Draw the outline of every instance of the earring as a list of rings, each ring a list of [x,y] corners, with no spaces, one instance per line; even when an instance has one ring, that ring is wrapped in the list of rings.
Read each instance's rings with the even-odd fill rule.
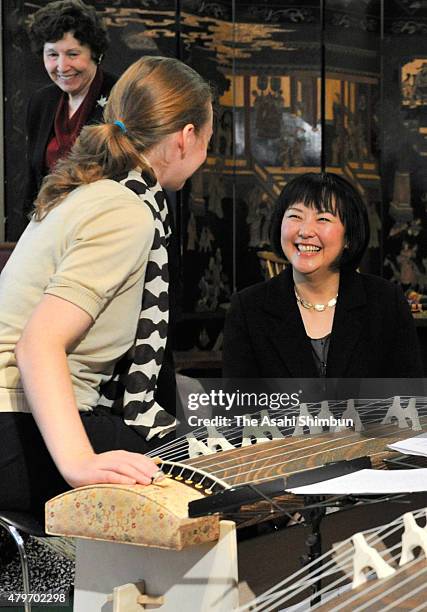
[[[97,62],[98,66],[102,61],[103,57],[103,54],[101,53],[98,58]]]

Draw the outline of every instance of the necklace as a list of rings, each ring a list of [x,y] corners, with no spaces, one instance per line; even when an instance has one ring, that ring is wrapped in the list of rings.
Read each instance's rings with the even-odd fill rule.
[[[329,300],[326,304],[313,304],[301,297],[299,295],[295,287],[294,288],[295,293],[297,301],[301,306],[307,309],[313,309],[318,312],[322,312],[326,310],[326,308],[334,308],[337,302],[338,294],[333,298]]]

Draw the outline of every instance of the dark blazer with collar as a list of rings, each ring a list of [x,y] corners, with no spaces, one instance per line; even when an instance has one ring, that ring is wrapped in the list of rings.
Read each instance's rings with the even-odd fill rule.
[[[45,165],[44,161],[46,149],[53,130],[53,126],[57,107],[63,91],[56,84],[50,84],[37,91],[31,98],[28,106],[26,122],[27,136],[27,175],[23,210],[24,216],[23,222],[25,226],[28,221],[27,216],[32,209],[34,200],[38,192],[45,173]],[[102,85],[99,98],[103,97],[107,99],[113,86],[117,80],[116,76],[104,72]],[[87,124],[102,122],[103,107],[96,102],[89,115]]]
[[[423,370],[414,322],[404,295],[399,287],[379,277],[353,272],[341,274],[338,300],[335,311],[327,364],[327,377],[340,378],[390,378],[423,377]],[[314,378],[318,376],[312,355],[311,343],[306,334],[296,301],[291,266],[270,281],[247,288],[233,296],[224,331],[223,375],[230,378]]]

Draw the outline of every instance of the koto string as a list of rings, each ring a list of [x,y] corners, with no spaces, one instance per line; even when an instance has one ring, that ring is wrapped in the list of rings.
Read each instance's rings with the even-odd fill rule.
[[[227,468],[222,468],[215,470],[211,470],[209,474],[218,478],[224,482],[233,481],[236,477],[240,477],[260,470],[260,467],[253,467],[252,469],[245,471],[241,471],[241,468],[247,465],[253,465],[254,461],[240,463],[238,466],[234,466],[234,473],[228,476],[221,477],[219,474],[227,470]],[[284,460],[273,463],[268,463],[265,467],[269,469],[282,466],[289,463],[292,459],[287,458]],[[300,459],[309,459],[319,454],[327,452],[333,453],[337,450],[335,448],[324,451],[320,451],[316,453],[312,453],[300,456]],[[245,479],[245,484],[256,483],[267,480],[266,476],[251,479]],[[288,453],[283,453],[279,455],[272,455],[256,460],[255,463],[260,462],[265,463],[266,459],[271,459],[278,456],[285,457]],[[186,466],[182,468],[181,473],[186,469],[194,467],[193,476],[199,473],[196,467],[190,464],[186,464]],[[307,471],[307,466],[304,466],[299,469],[292,468],[292,474]],[[359,442],[353,442],[352,444],[342,445],[341,449],[352,446],[353,446]],[[370,453],[371,458],[383,453],[383,451],[375,453]],[[280,477],[281,474],[270,475],[269,479]],[[380,439],[380,436],[375,436],[375,440]],[[317,448],[318,445],[313,447],[313,448]]]
[[[188,440],[186,436],[181,436],[177,440],[155,450],[151,452],[151,456],[160,456],[165,460],[178,460],[188,458]],[[206,431],[203,427],[199,430],[192,433],[191,435],[202,441],[206,439]],[[372,417],[372,418],[363,422],[365,426],[374,423],[379,423],[377,419]],[[208,457],[212,458],[213,453],[209,455],[202,455],[198,458],[194,457],[190,460],[193,462],[197,459],[202,459]],[[234,438],[230,438],[228,435],[226,438],[230,443],[234,440],[240,440],[242,437]],[[288,438],[293,437],[290,435],[284,437]],[[201,438],[197,438],[197,435],[203,436]],[[240,428],[239,432],[240,436],[242,432]],[[221,431],[217,432],[221,435]],[[351,432],[353,430],[347,430]],[[276,438],[278,441],[280,438]]]
[[[186,436],[181,436],[180,438],[156,449],[157,450],[150,452],[151,456],[160,455],[165,459],[174,460],[188,456],[186,452],[188,443]],[[365,425],[374,422],[374,416],[378,416],[378,412],[385,413],[391,406],[384,406],[384,400],[357,400],[364,403],[359,407],[355,405],[355,408],[361,418],[368,413],[371,418],[363,423]],[[240,439],[242,428],[235,427],[227,430],[227,433],[235,432],[239,434],[237,438],[231,438],[230,435],[224,436],[230,442]],[[202,426],[193,431],[191,435],[198,439],[198,435],[202,437],[199,439],[206,439],[206,431]],[[427,398],[414,398],[407,396],[401,396],[401,402],[409,399],[422,400],[423,405],[417,407],[418,412],[423,408],[427,407],[424,403]],[[375,404],[381,401],[382,403],[375,411],[371,405],[366,406],[366,403],[371,401]],[[289,412],[284,409],[273,414],[277,417],[281,416],[286,413],[289,415]],[[330,406],[329,409],[331,412],[336,411],[336,406]],[[307,407],[318,406],[318,403],[307,404]],[[293,427],[288,427],[286,431],[293,432]],[[297,411],[289,416],[297,415]],[[342,405],[344,401],[340,401],[339,404]],[[387,401],[393,401],[394,397]],[[402,408],[403,412],[406,409]],[[314,413],[312,416],[316,416]],[[220,430],[218,433],[222,433]]]
[[[347,572],[352,569],[353,549],[350,538],[336,546],[336,551],[329,551],[299,570],[270,589],[263,594],[239,609],[239,612],[249,609],[259,612],[264,611],[277,610],[277,605],[282,605],[288,600],[303,592],[307,588],[321,579],[343,571]],[[391,523],[363,532],[367,543],[372,546],[382,541],[394,533],[402,530],[403,524],[402,518],[400,517]],[[333,598],[337,595],[329,591],[348,583],[346,576],[342,576],[317,592],[316,597],[323,595],[327,596],[320,603],[310,608],[314,610]],[[381,556],[389,555],[396,562],[399,555],[397,551],[401,549],[401,541],[388,550],[379,551]],[[398,569],[396,575],[406,569],[410,568],[419,562],[419,558]],[[379,585],[374,581],[364,588],[364,596]],[[425,516],[425,509],[412,513],[415,519]],[[334,610],[348,610],[349,599],[343,605],[339,604]],[[296,580],[300,576],[315,566],[308,575]],[[420,576],[426,570],[422,569],[411,578]],[[386,593],[392,593],[396,588],[391,586]],[[412,595],[420,590],[416,588],[411,591]],[[402,599],[402,601],[411,595],[407,594]],[[357,593],[350,601],[357,599]],[[365,606],[356,609],[365,609]],[[374,602],[373,597],[370,603]],[[356,610],[352,605],[351,609]]]
[[[355,409],[361,417],[368,413],[371,417],[380,411],[383,412],[391,406],[384,406],[384,401],[393,401],[395,398],[389,398],[389,400],[380,400],[376,399],[372,400],[356,400],[363,403],[360,407],[355,404]],[[173,441],[157,448],[156,453],[165,449],[172,450],[180,445]],[[199,427],[192,432],[192,436],[196,437],[199,435],[206,438],[206,429],[203,427]],[[347,404],[347,400],[342,400],[335,402],[334,406],[329,406],[329,410],[337,412],[339,407]],[[415,399],[418,404],[421,399],[424,403],[427,398],[423,397],[404,396],[400,396],[400,401]],[[283,409],[273,414],[283,416],[287,414],[291,416],[297,416],[298,410],[290,413],[288,409]],[[243,428],[235,427],[227,430],[227,433],[234,432],[240,434]],[[308,409],[315,407],[320,409],[318,402],[306,404]],[[182,440],[184,444],[187,436],[181,436],[178,440]],[[379,402],[381,402],[377,409],[373,411],[373,407]],[[288,427],[283,431],[293,431],[292,427]],[[231,441],[239,438],[231,438],[227,435],[227,439]],[[252,416],[260,416],[260,412],[252,414]],[[421,406],[417,409],[426,407],[425,403]],[[372,402],[367,405],[366,402]],[[314,413],[312,416],[316,416]]]
[[[272,453],[281,447],[290,447],[294,445],[299,445],[304,444],[304,447],[289,450],[288,453],[295,452],[299,452],[337,442],[349,440],[355,436],[360,438],[361,434],[352,430],[337,432],[343,435],[318,441],[310,445],[314,437],[310,436],[302,437],[298,439],[292,438],[287,438],[274,440],[275,444],[271,451]],[[211,462],[215,454],[192,458],[190,461],[192,466],[202,467],[204,469],[217,465],[217,461]],[[252,445],[254,449],[252,453],[249,453],[245,456],[253,457],[261,453],[267,453],[266,443],[261,443]],[[384,432],[383,434],[366,436],[363,439],[367,441],[387,436],[390,432]],[[236,449],[232,458],[222,460],[223,465],[236,460],[236,452],[240,449]],[[283,456],[283,452],[272,456]],[[315,437],[322,437],[321,432]],[[389,429],[391,425],[386,425],[385,428]],[[335,447],[335,450],[342,447]],[[375,434],[374,430],[371,434]]]
[[[338,449],[344,449],[360,443],[360,438],[356,441],[341,445],[332,449],[318,450],[320,446],[331,443],[331,440],[324,440],[317,442],[313,445],[303,447],[295,450],[291,449],[280,453],[274,453],[282,446],[288,447],[297,443],[297,441],[286,439],[281,441],[277,444],[266,454],[268,448],[262,444],[254,445],[254,451],[246,455],[249,459],[257,455],[264,454],[261,458],[246,462],[230,468],[235,470],[235,474],[222,479],[225,481],[232,480],[236,475],[241,476],[248,474],[260,468],[256,467],[245,472],[240,471],[242,467],[255,463],[261,462],[265,463],[268,459],[272,459],[279,456],[284,460],[272,464],[268,464],[267,468],[278,467],[287,463],[291,460],[290,455],[293,453],[306,453],[298,459],[308,459],[323,452],[325,453],[334,452]],[[204,471],[212,467],[218,467],[218,455],[212,454],[196,459],[192,459],[188,466],[190,468],[198,468],[201,466]],[[382,434],[378,432],[377,435],[364,438],[362,441],[377,440],[388,436],[391,432],[387,431]],[[348,441],[357,434],[351,432],[347,435],[332,440],[335,444],[338,440]],[[210,472],[213,476],[225,471],[228,468],[221,468]],[[220,459],[223,465],[231,461],[235,461],[235,456],[231,459]],[[306,454],[307,449],[313,449],[317,451]],[[253,483],[264,480],[259,478],[252,481]],[[307,436],[307,443],[313,438]],[[383,427],[389,429],[391,425],[387,425]],[[215,459],[214,463],[210,463],[214,457]],[[379,453],[372,453],[372,457]],[[400,429],[401,432],[406,430]]]
[[[302,453],[311,450],[308,454],[304,454],[299,458],[309,459],[317,455],[324,453],[336,453],[336,451],[352,447],[361,443],[359,438],[355,441],[349,442],[355,435],[360,436],[352,431],[351,435],[343,436],[336,439],[323,441],[297,449],[285,450],[288,445],[295,444],[295,442],[282,441],[267,453],[267,449],[263,448],[264,444],[259,444],[260,448],[246,456],[252,460],[241,463],[238,466],[222,467],[209,472],[213,475],[220,474],[228,469],[231,470],[235,469],[237,475],[241,476],[255,471],[260,468],[255,467],[245,472],[240,471],[244,466],[260,463],[264,463],[269,459],[280,457],[284,460],[264,466],[270,469],[271,468],[287,464],[290,459],[290,454],[299,452]],[[200,467],[207,472],[210,467],[218,467],[218,462],[221,457],[213,463],[204,463],[203,461],[193,460],[189,463],[189,467],[195,468]],[[363,441],[367,442],[380,439],[388,436],[390,432],[384,432],[384,433],[364,438]],[[320,447],[335,441],[340,441],[347,442],[329,449],[319,449]],[[263,457],[256,459],[251,458],[263,452],[266,453]],[[226,459],[222,460],[222,464],[235,460],[235,456],[233,459]],[[284,452],[274,454],[273,453],[283,446]],[[233,479],[233,475],[222,478],[226,481]],[[210,458],[216,455],[205,456]],[[309,436],[306,441],[310,441]],[[406,431],[402,429],[399,431]]]
[[[329,551],[325,553],[276,585],[272,587],[262,595],[239,609],[243,611],[251,606],[258,601],[267,599],[269,595],[275,592],[276,598],[284,593],[286,584],[292,582],[289,588],[293,591],[288,597],[294,597],[296,588],[302,585],[298,592],[303,591],[307,586],[307,579],[311,578],[313,583],[319,579],[330,575],[337,572],[338,562],[341,567],[345,562],[350,570],[352,563],[353,551],[351,537],[337,545],[336,551]],[[394,533],[402,529],[403,522],[401,516],[389,524],[367,530],[363,532],[368,544],[372,546],[380,542]],[[314,567],[314,569],[309,575],[297,581],[294,579]],[[413,513],[416,519],[424,515],[424,509]],[[346,580],[345,576],[332,585],[328,585],[328,588]],[[334,565],[336,571],[332,572],[326,571]],[[390,550],[397,549],[401,546],[399,542]],[[383,556],[390,551],[380,551],[380,555]],[[326,564],[325,562],[328,557],[332,558]],[[326,592],[324,587],[321,592]],[[321,561],[321,565],[317,564]]]
[[[248,609],[259,611],[269,609],[273,609],[277,610],[277,605],[285,603],[288,600],[295,597],[316,583],[320,579],[336,574],[335,560],[330,560],[325,562],[327,557],[332,553],[328,552],[286,579],[280,583],[241,608],[239,608],[239,612]],[[317,571],[315,570],[307,576],[295,581],[297,575],[305,572],[309,566],[322,563]],[[337,561],[340,561],[340,565],[350,564],[351,558],[351,553],[347,552],[338,556]],[[343,576],[328,585],[328,589],[336,588],[345,584],[347,579]],[[317,593],[317,597],[325,593],[325,587]],[[292,581],[292,583],[288,588],[283,588],[288,581]],[[273,605],[273,608],[269,607]]]
[[[368,609],[384,597],[390,597],[393,593],[423,574],[427,574],[427,568],[425,567],[414,576],[411,575],[388,588],[386,588],[378,595],[365,602],[360,606],[356,607],[351,604],[356,604],[361,595],[364,597],[373,590],[378,588],[377,580],[373,580],[372,583],[365,586],[362,593],[355,593],[354,596],[331,608],[329,612],[333,612],[346,611],[350,609],[354,612]],[[399,609],[398,605],[420,591],[427,587],[423,584],[406,593],[399,598],[395,600],[389,605],[382,608],[382,612]],[[417,562],[413,561],[398,569],[395,575],[390,578],[396,578],[404,568],[410,570]],[[311,609],[315,610],[318,604]],[[386,581],[383,586],[386,587],[387,583]]]

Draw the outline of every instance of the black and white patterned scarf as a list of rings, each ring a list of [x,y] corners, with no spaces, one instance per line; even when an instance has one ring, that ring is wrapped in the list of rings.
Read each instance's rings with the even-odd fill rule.
[[[122,415],[125,423],[133,428],[148,441],[154,437],[164,435],[176,427],[176,419],[159,405],[155,399],[156,385],[164,354],[167,337],[169,311],[168,288],[169,283],[167,246],[171,232],[167,205],[165,195],[159,183],[155,183],[149,175],[132,170],[124,177],[116,178],[118,182],[137,194],[142,201],[150,210],[154,219],[155,231],[146,269],[141,309],[134,345],[117,363],[111,379],[102,385],[99,405],[110,409],[113,413]]]

